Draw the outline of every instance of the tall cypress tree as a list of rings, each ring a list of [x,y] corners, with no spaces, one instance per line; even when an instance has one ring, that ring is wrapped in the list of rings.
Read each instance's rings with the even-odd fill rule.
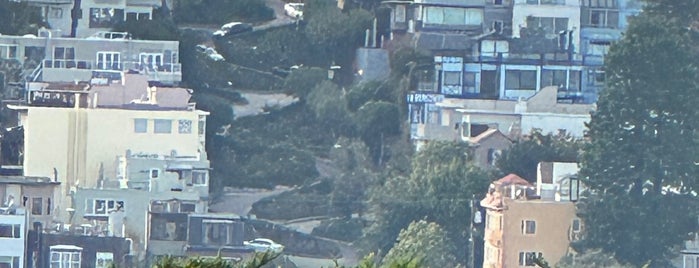
[[[689,22],[677,12],[668,12],[672,8],[662,4],[650,3],[643,13],[631,19],[628,30],[622,39],[612,47],[606,58],[606,89],[600,96],[597,110],[593,115],[589,126],[590,142],[583,156],[581,174],[590,190],[586,198],[579,203],[579,213],[585,223],[586,235],[580,244],[581,248],[600,248],[614,255],[617,260],[639,267],[649,262],[653,268],[667,266],[670,258],[691,232],[697,231],[697,199],[699,168],[699,68],[699,59],[694,49],[698,45],[693,40],[694,30],[688,26]]]

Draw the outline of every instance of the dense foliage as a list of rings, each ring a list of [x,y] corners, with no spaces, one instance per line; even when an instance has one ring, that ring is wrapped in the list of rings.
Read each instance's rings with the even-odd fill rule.
[[[397,242],[390,250],[383,259],[383,263],[393,263],[400,260],[413,259],[422,260],[422,264],[426,267],[457,267],[456,257],[450,253],[455,251],[453,243],[447,233],[436,223],[421,220],[412,222],[405,229],[401,230],[396,240]]]
[[[260,0],[176,0],[174,3],[174,19],[179,24],[222,24],[234,21],[240,21],[255,22],[269,20],[274,18],[274,14],[272,9],[266,6],[264,1]]]
[[[495,162],[499,172],[499,176],[504,176],[508,174],[516,174],[531,182],[536,182],[537,178],[537,165],[541,162],[577,162],[582,151],[583,144],[583,140],[577,140],[566,134],[543,134],[538,131],[534,131],[531,135],[515,142],[513,146],[503,152],[500,158]]]
[[[0,0],[0,34],[11,35],[37,34],[38,28],[48,26],[43,20],[41,14],[41,8],[29,5],[28,2],[24,1]]]
[[[617,260],[637,267],[649,263],[654,267],[667,266],[678,245],[688,238],[688,233],[697,231],[697,184],[699,141],[698,143],[699,112],[695,105],[699,100],[699,58],[696,52],[696,30],[689,26],[695,23],[699,6],[695,0],[692,6],[677,5],[678,1],[656,1],[649,4],[643,13],[632,19],[624,37],[612,47],[606,58],[606,90],[600,95],[597,112],[593,114],[589,132],[591,143],[585,149],[581,173],[590,189],[589,196],[579,205],[579,212],[586,225],[586,236],[580,245],[580,249],[599,248],[613,255]],[[682,8],[689,8],[691,16],[679,16],[688,12]]]
[[[400,230],[408,226],[410,222],[422,219],[439,224],[454,241],[466,241],[468,234],[464,227],[469,225],[472,213],[468,203],[478,195],[484,194],[490,181],[490,176],[485,172],[474,166],[467,153],[468,145],[463,143],[455,142],[431,142],[415,155],[412,161],[410,176],[399,176],[387,178],[383,184],[377,185],[371,194],[370,203],[371,211],[375,216],[375,220],[365,234],[365,249],[387,252],[393,245],[394,238],[398,235]],[[457,243],[455,252],[443,252],[443,254],[453,254],[461,260],[465,259],[465,243]],[[441,256],[428,256],[432,258],[441,258]]]

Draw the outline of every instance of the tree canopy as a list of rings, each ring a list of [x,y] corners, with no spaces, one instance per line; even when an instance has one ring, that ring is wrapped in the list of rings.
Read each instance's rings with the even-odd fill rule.
[[[418,260],[426,267],[457,267],[456,257],[449,253],[454,252],[454,243],[447,234],[437,223],[421,220],[412,222],[407,228],[401,230],[397,238],[397,242],[386,255],[382,261],[387,264],[395,263],[401,260]]]
[[[0,0],[0,34],[13,35],[36,34],[38,29],[43,26],[47,26],[45,22],[42,21],[41,10],[39,7],[31,6],[25,1]]]
[[[370,201],[371,211],[377,215],[375,221],[365,233],[365,242],[369,244],[366,248],[373,249],[378,249],[385,252],[393,246],[394,239],[402,228],[408,226],[410,222],[422,219],[439,224],[454,240],[465,241],[468,234],[466,230],[472,215],[469,206],[469,201],[475,196],[479,196],[485,192],[490,181],[489,174],[474,166],[468,154],[468,145],[460,142],[435,142],[429,143],[412,158],[411,173],[408,177],[400,176],[387,178],[385,182],[372,191]],[[460,243],[455,245],[456,251],[443,253],[464,257],[465,245]]]
[[[623,38],[612,46],[606,58],[606,89],[600,94],[597,111],[593,114],[589,129],[591,143],[587,146],[583,157],[581,174],[590,190],[588,197],[579,204],[579,213],[586,223],[586,233],[580,248],[599,248],[614,255],[620,262],[640,266],[650,262],[654,266],[665,266],[675,250],[697,227],[696,198],[699,146],[697,131],[699,127],[699,110],[695,107],[699,99],[699,59],[693,49],[692,32],[684,18],[677,16],[683,12],[662,12],[654,10],[661,7],[651,4],[650,12],[644,12],[630,20],[629,28]],[[656,1],[668,3],[677,1]]]

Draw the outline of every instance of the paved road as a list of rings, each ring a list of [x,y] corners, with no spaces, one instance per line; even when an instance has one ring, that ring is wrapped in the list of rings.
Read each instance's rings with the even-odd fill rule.
[[[212,212],[217,212],[234,213],[238,215],[244,216],[248,215],[254,203],[266,197],[279,194],[290,189],[287,187],[278,187],[272,190],[258,189],[233,189],[226,192],[219,202],[210,205],[209,210]]]

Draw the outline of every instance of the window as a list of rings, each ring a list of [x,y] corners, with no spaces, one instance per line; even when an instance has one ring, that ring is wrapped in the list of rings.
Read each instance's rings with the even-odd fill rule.
[[[591,41],[588,45],[587,51],[587,55],[596,56],[605,56],[608,52],[611,45],[611,42],[607,41]]]
[[[155,119],[154,122],[154,133],[171,133],[172,131],[172,120],[159,119]]]
[[[229,244],[229,228],[233,222],[228,220],[203,220],[204,238],[204,244],[211,245],[224,245]]]
[[[447,71],[445,71],[444,74],[444,85],[460,85],[461,83],[461,72]]]
[[[87,199],[85,209],[85,215],[96,216],[107,216],[109,213],[118,209],[124,209],[124,201],[109,199]]]
[[[146,119],[142,119],[136,118],[138,119],[134,119],[134,132],[137,133],[145,133],[147,132],[148,124],[148,120]]]
[[[186,241],[187,231],[187,225],[186,218],[183,220],[172,219],[159,217],[152,219],[150,238],[154,240],[177,241]]]
[[[97,68],[103,70],[121,70],[120,59],[120,53],[118,52],[97,52]]]
[[[163,65],[163,54],[161,53],[140,53],[139,56],[139,65],[141,70],[154,71],[159,71]]]
[[[0,58],[11,59],[16,59],[17,57],[17,45],[0,45]]]
[[[587,81],[588,85],[590,85],[599,86],[604,85],[605,79],[605,73],[604,71],[599,69],[594,69],[596,70],[588,70],[588,77]]]
[[[493,4],[496,5],[503,5],[503,0],[493,0]]]
[[[149,178],[151,179],[155,179],[159,178],[159,175],[160,171],[161,170],[153,168],[155,169],[150,169],[149,172]]]
[[[75,49],[72,47],[54,47],[53,64],[53,68],[76,68],[75,55]]]
[[[81,262],[81,251],[56,251],[52,249],[50,253],[50,268],[80,268]]]
[[[206,117],[204,116],[199,116],[198,123],[198,134],[201,136],[205,135],[206,121]]]
[[[406,18],[406,7],[403,5],[397,5],[394,10],[394,21],[400,23],[405,22]]]
[[[488,150],[488,154],[487,161],[488,165],[493,166],[497,163],[497,161],[500,157],[502,153],[501,150],[491,148],[489,149]]]
[[[54,7],[49,7],[48,13],[48,17],[54,19],[59,19],[63,17],[63,10],[62,8]]]
[[[605,9],[583,8],[581,15],[581,21],[582,25],[591,27],[604,28],[618,28],[619,22],[619,14],[618,10],[614,9]]]
[[[195,212],[196,208],[196,205],[191,203],[182,203],[180,206],[180,213],[191,213]]]
[[[582,0],[581,4],[585,7],[596,7],[609,8],[613,8],[617,7],[617,0]]]
[[[541,258],[543,253],[539,252],[519,252],[519,266],[536,266],[534,262],[536,258]]]
[[[425,10],[424,23],[427,24],[452,25],[469,25],[474,26],[481,25],[483,20],[483,9],[467,8],[439,7],[426,7]]]
[[[0,224],[0,238],[21,238],[21,225],[19,224]]]
[[[113,253],[109,252],[96,252],[96,260],[95,267],[98,268],[103,268],[110,267],[110,265],[114,262]]]
[[[47,206],[46,215],[50,215],[51,213],[52,207],[51,198],[47,198]]]
[[[552,34],[558,36],[559,33],[568,29],[568,18],[541,17],[528,16],[527,19],[527,27],[534,28],[538,27],[543,28],[544,32],[548,34]]]
[[[540,5],[563,5],[565,4],[565,0],[526,0],[527,4]]]
[[[192,120],[178,120],[178,132],[181,134],[191,134],[192,132]]]
[[[32,215],[42,215],[42,211],[43,199],[41,198],[32,198],[32,208],[31,206]]]
[[[464,91],[468,93],[478,93],[479,89],[476,84],[476,73],[474,72],[464,72],[463,81]]]
[[[124,9],[106,8],[90,8],[89,28],[110,28],[119,22],[124,20]]]
[[[536,71],[532,70],[531,71],[527,70],[507,70],[506,73],[505,86],[507,90],[536,90]]]
[[[573,219],[571,228],[574,233],[579,233],[581,230],[581,223],[580,219],[576,218],[574,219]]]
[[[566,88],[567,84],[567,70],[550,70],[544,69],[541,73],[541,87],[550,86],[557,86],[560,88]]]
[[[536,222],[533,220],[523,220],[522,223],[522,233],[525,234],[535,234],[536,232]]]
[[[0,256],[0,268],[21,268],[19,264],[20,262],[20,257],[16,256]]]
[[[198,186],[206,186],[207,184],[207,172],[205,171],[192,171],[192,181],[193,185]]]

